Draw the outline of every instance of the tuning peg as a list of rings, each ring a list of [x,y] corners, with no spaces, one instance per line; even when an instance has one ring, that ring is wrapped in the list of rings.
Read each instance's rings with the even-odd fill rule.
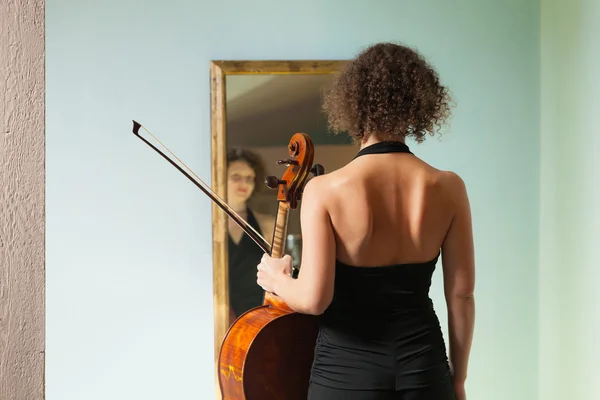
[[[297,160],[287,159],[285,160],[278,160],[277,163],[279,165],[297,165],[299,164]]]
[[[318,164],[314,164],[312,168],[311,169],[311,173],[315,176],[323,175],[325,172],[324,168],[322,165]]]
[[[269,176],[265,178],[265,182],[266,186],[272,189],[277,189],[280,184],[284,184],[287,182],[286,181],[278,179],[276,176]]]

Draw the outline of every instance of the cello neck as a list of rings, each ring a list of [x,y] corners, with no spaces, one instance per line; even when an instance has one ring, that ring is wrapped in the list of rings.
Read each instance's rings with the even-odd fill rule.
[[[289,216],[289,205],[283,202],[279,202],[278,211],[276,219],[273,239],[271,247],[271,256],[277,258],[282,258],[284,254],[286,242],[287,231]]]
[[[279,203],[272,244],[271,247],[271,256],[275,258],[283,258],[286,243],[287,229],[289,217],[289,203],[279,201]],[[263,304],[293,312],[293,310],[279,297],[275,294],[269,292],[265,292]]]

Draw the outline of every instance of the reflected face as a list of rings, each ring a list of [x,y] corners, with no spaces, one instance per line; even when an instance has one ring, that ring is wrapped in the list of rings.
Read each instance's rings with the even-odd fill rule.
[[[249,164],[243,161],[232,161],[228,167],[228,182],[227,191],[228,203],[236,203],[234,204],[245,203],[250,198],[255,188],[255,178],[256,176],[255,171],[251,168]]]

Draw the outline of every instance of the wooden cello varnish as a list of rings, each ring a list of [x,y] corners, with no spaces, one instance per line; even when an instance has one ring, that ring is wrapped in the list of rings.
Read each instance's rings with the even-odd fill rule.
[[[263,305],[248,311],[240,316],[229,329],[223,341],[218,362],[219,383],[223,400],[303,400],[307,398],[310,372],[312,364],[318,331],[318,317],[295,312],[275,294],[265,293]],[[290,164],[281,180],[271,177],[267,179],[267,185],[273,188],[278,187],[278,210],[271,252],[272,257],[282,257],[284,252],[289,210],[295,209],[310,172],[316,173],[312,165],[314,154],[312,142],[307,134],[294,134],[289,145],[289,153],[292,159],[280,162]]]

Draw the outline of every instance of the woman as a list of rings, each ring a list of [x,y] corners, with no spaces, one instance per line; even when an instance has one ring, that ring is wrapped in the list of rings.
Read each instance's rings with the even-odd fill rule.
[[[230,324],[244,312],[262,304],[264,294],[261,288],[255,284],[256,274],[256,264],[260,261],[263,251],[233,220],[229,218],[228,223],[229,292],[230,304]],[[248,201],[255,192],[256,186],[262,178],[263,170],[259,157],[248,150],[235,149],[228,151],[227,160],[227,204],[269,241],[272,239],[275,221],[274,217],[253,212],[248,205]]]
[[[323,316],[311,376],[309,399],[343,399],[464,400],[468,361],[474,326],[474,256],[470,207],[465,185],[457,174],[436,169],[414,155],[404,141],[409,138],[422,142],[427,134],[434,134],[449,114],[449,95],[435,72],[416,51],[394,44],[378,44],[364,51],[337,76],[323,104],[333,131],[348,133],[361,144],[355,159],[339,170],[310,180],[304,190],[301,211],[303,246],[301,269],[297,280],[289,276],[291,258],[274,259],[265,255],[258,267],[257,282],[263,289],[277,294],[297,312]],[[439,322],[428,294],[432,275],[441,253],[444,287],[449,319],[449,363]]]

